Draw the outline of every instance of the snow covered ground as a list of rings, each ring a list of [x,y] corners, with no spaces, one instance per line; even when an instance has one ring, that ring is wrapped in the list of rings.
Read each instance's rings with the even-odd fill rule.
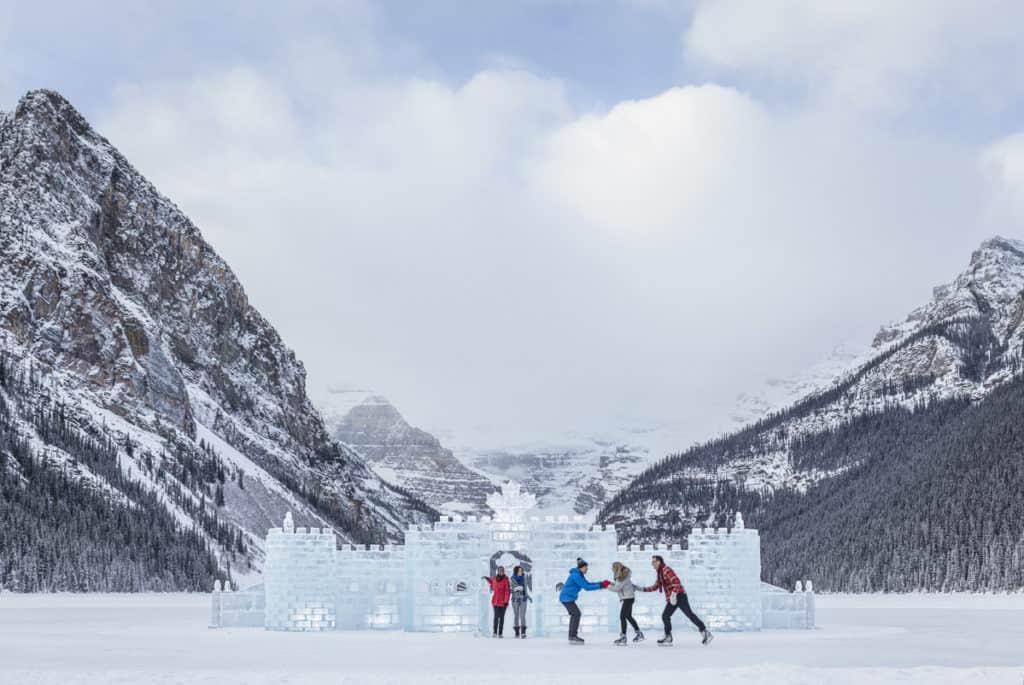
[[[819,596],[818,630],[805,632],[764,632],[756,634],[720,634],[711,647],[702,648],[693,634],[680,631],[676,647],[659,649],[652,641],[623,649],[612,647],[610,635],[590,635],[584,648],[570,648],[562,639],[494,640],[461,635],[341,632],[318,634],[273,633],[260,630],[208,630],[208,596],[196,595],[16,595],[0,593],[0,684],[52,685],[145,683],[208,684],[331,683],[369,685],[491,683],[621,685],[634,682],[793,683],[844,685],[848,683],[1024,683],[1024,596]]]

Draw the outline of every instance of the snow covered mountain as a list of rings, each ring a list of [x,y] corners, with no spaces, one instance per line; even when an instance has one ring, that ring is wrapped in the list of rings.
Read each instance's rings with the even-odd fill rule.
[[[836,546],[836,531],[823,529],[823,520],[847,515],[870,497],[875,509],[898,510],[907,488],[924,496],[936,488],[919,480],[943,461],[949,462],[941,477],[966,477],[986,461],[968,445],[953,445],[959,438],[951,427],[962,421],[963,430],[981,430],[978,445],[990,441],[1004,449],[1011,468],[1023,455],[1017,455],[1014,434],[988,434],[986,424],[998,433],[1016,396],[1024,337],[1024,243],[997,237],[982,244],[971,258],[968,268],[951,283],[935,288],[931,302],[913,311],[904,321],[882,327],[869,350],[833,382],[731,434],[676,454],[645,471],[604,508],[599,520],[620,524],[630,538],[683,534],[693,523],[724,524],[733,509],[743,507],[771,538],[799,520],[805,526],[799,535],[818,535]],[[835,574],[833,587],[877,589],[886,587],[875,575],[844,586],[848,579],[831,567],[821,575]],[[993,506],[1003,505],[995,495],[1018,476],[1016,471],[989,485]],[[918,586],[936,588],[938,573],[930,567]],[[912,509],[909,515],[929,518],[933,530],[939,516],[924,509]],[[834,550],[836,566],[850,562],[847,547]],[[904,478],[904,493],[883,490]],[[948,533],[941,552],[952,554],[950,545],[955,536]],[[915,548],[905,540],[896,540],[892,546]],[[856,534],[846,541],[851,545],[864,543]],[[776,571],[793,570],[780,561]],[[781,547],[793,537],[778,540]]]
[[[625,434],[591,435],[587,434],[493,447],[464,447],[457,450],[459,458],[472,467],[498,480],[513,480],[521,484],[524,489],[537,497],[537,510],[547,514],[591,514],[650,462],[649,447]],[[476,444],[487,444],[484,439]]]
[[[547,514],[594,514],[615,492],[681,439],[689,439],[673,428],[655,424],[574,435],[544,436],[531,440],[511,441],[485,429],[444,435],[444,441],[423,429],[411,426],[389,400],[371,390],[334,387],[313,396],[333,437],[362,455],[381,478],[410,492],[441,511],[455,514],[490,515],[485,498],[507,480],[514,480],[537,498],[537,512]]]
[[[196,532],[217,561],[210,574],[223,574],[231,563],[236,576],[260,568],[262,535],[291,508],[301,525],[331,525],[345,540],[399,541],[405,523],[427,519],[430,508],[381,481],[356,453],[331,439],[306,393],[304,368],[274,329],[249,303],[240,282],[186,216],[154,187],[58,93],[39,90],[24,95],[14,111],[0,114],[0,348],[3,360],[2,413],[8,433],[0,475],[25,484],[32,473],[55,469],[88,486],[82,497],[100,494],[112,517],[130,517],[144,511],[155,520],[171,517],[179,530]],[[51,580],[54,586],[73,589],[72,570]],[[131,589],[149,587],[143,577]],[[18,584],[13,575],[0,583]],[[24,512],[34,511],[26,498]]]
[[[359,453],[382,479],[402,488],[436,508],[447,513],[465,515],[487,515],[491,513],[486,504],[486,497],[497,489],[490,480],[465,466],[431,434],[410,425],[393,405],[385,398],[367,390],[329,389],[319,404],[329,431],[334,438]]]

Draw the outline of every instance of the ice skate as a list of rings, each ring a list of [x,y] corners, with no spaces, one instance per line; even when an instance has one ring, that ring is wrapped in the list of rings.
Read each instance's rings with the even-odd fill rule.
[[[645,641],[645,637],[642,631],[638,631],[633,639],[634,644],[635,643],[639,643]]]
[[[585,642],[582,638],[576,637],[569,637],[569,644],[576,646],[581,646],[585,644]]]
[[[626,634],[622,634],[618,639],[612,643],[618,646],[626,646],[628,643]]]
[[[710,631],[705,629],[705,630],[701,631],[702,639],[702,645],[709,645],[714,638],[714,635]]]
[[[673,639],[671,634],[666,634],[663,638],[657,641],[657,644],[661,646],[673,646]]]

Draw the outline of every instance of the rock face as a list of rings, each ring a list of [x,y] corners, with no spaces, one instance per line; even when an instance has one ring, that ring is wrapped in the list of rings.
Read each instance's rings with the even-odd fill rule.
[[[771,539],[774,524],[780,531],[813,510],[816,518],[806,520],[801,535],[828,534],[816,526],[861,501],[861,493],[874,493],[873,510],[899,506],[906,495],[894,492],[882,497],[882,486],[905,478],[909,489],[926,497],[931,485],[917,480],[930,473],[929,452],[967,472],[973,468],[969,446],[950,447],[957,437],[940,432],[960,420],[973,427],[986,425],[980,416],[989,411],[992,426],[1000,425],[1011,394],[1001,393],[998,401],[986,402],[995,390],[1018,383],[1024,342],[1024,243],[997,237],[982,244],[971,258],[968,268],[949,284],[935,288],[931,302],[913,311],[904,321],[882,327],[869,350],[846,371],[793,404],[765,416],[734,433],[688,449],[648,469],[609,503],[599,517],[602,522],[619,524],[630,538],[684,534],[693,524],[724,525],[735,508],[755,509],[752,519]],[[880,574],[868,571],[855,588],[835,580],[832,589],[893,589],[879,584]],[[935,582],[940,573],[929,571],[916,587],[964,589],[968,586]],[[900,455],[921,460],[912,476],[901,473]],[[920,541],[895,540],[891,546],[911,551]],[[835,558],[856,567],[843,550],[835,550]],[[871,544],[850,534],[848,545]],[[1010,477],[992,484],[995,493]],[[940,516],[921,525],[935,527]],[[1008,460],[1014,448],[1006,443]],[[950,552],[948,535],[943,553]]]
[[[320,404],[332,436],[364,457],[382,479],[400,487],[440,510],[451,514],[470,515],[490,514],[485,498],[496,489],[488,479],[464,465],[430,433],[409,425],[397,409],[381,396],[358,390],[331,390]]]
[[[404,523],[426,516],[428,508],[386,487],[356,454],[332,440],[306,394],[304,368],[271,325],[249,303],[241,284],[185,215],[146,180],[57,92],[33,91],[0,119],[0,339],[11,357],[45,377],[48,397],[71,408],[78,428],[110,431],[122,443],[128,435],[157,459],[175,459],[170,451],[204,450],[235,471],[244,471],[256,480],[248,490],[229,491],[222,518],[259,537],[291,507],[308,523],[332,525],[348,539],[399,540]]]

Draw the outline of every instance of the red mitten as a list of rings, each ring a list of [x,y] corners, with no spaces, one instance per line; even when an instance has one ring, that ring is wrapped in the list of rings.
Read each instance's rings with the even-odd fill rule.
[[[605,580],[601,582],[602,588],[606,588],[610,586],[610,581],[606,580]]]

